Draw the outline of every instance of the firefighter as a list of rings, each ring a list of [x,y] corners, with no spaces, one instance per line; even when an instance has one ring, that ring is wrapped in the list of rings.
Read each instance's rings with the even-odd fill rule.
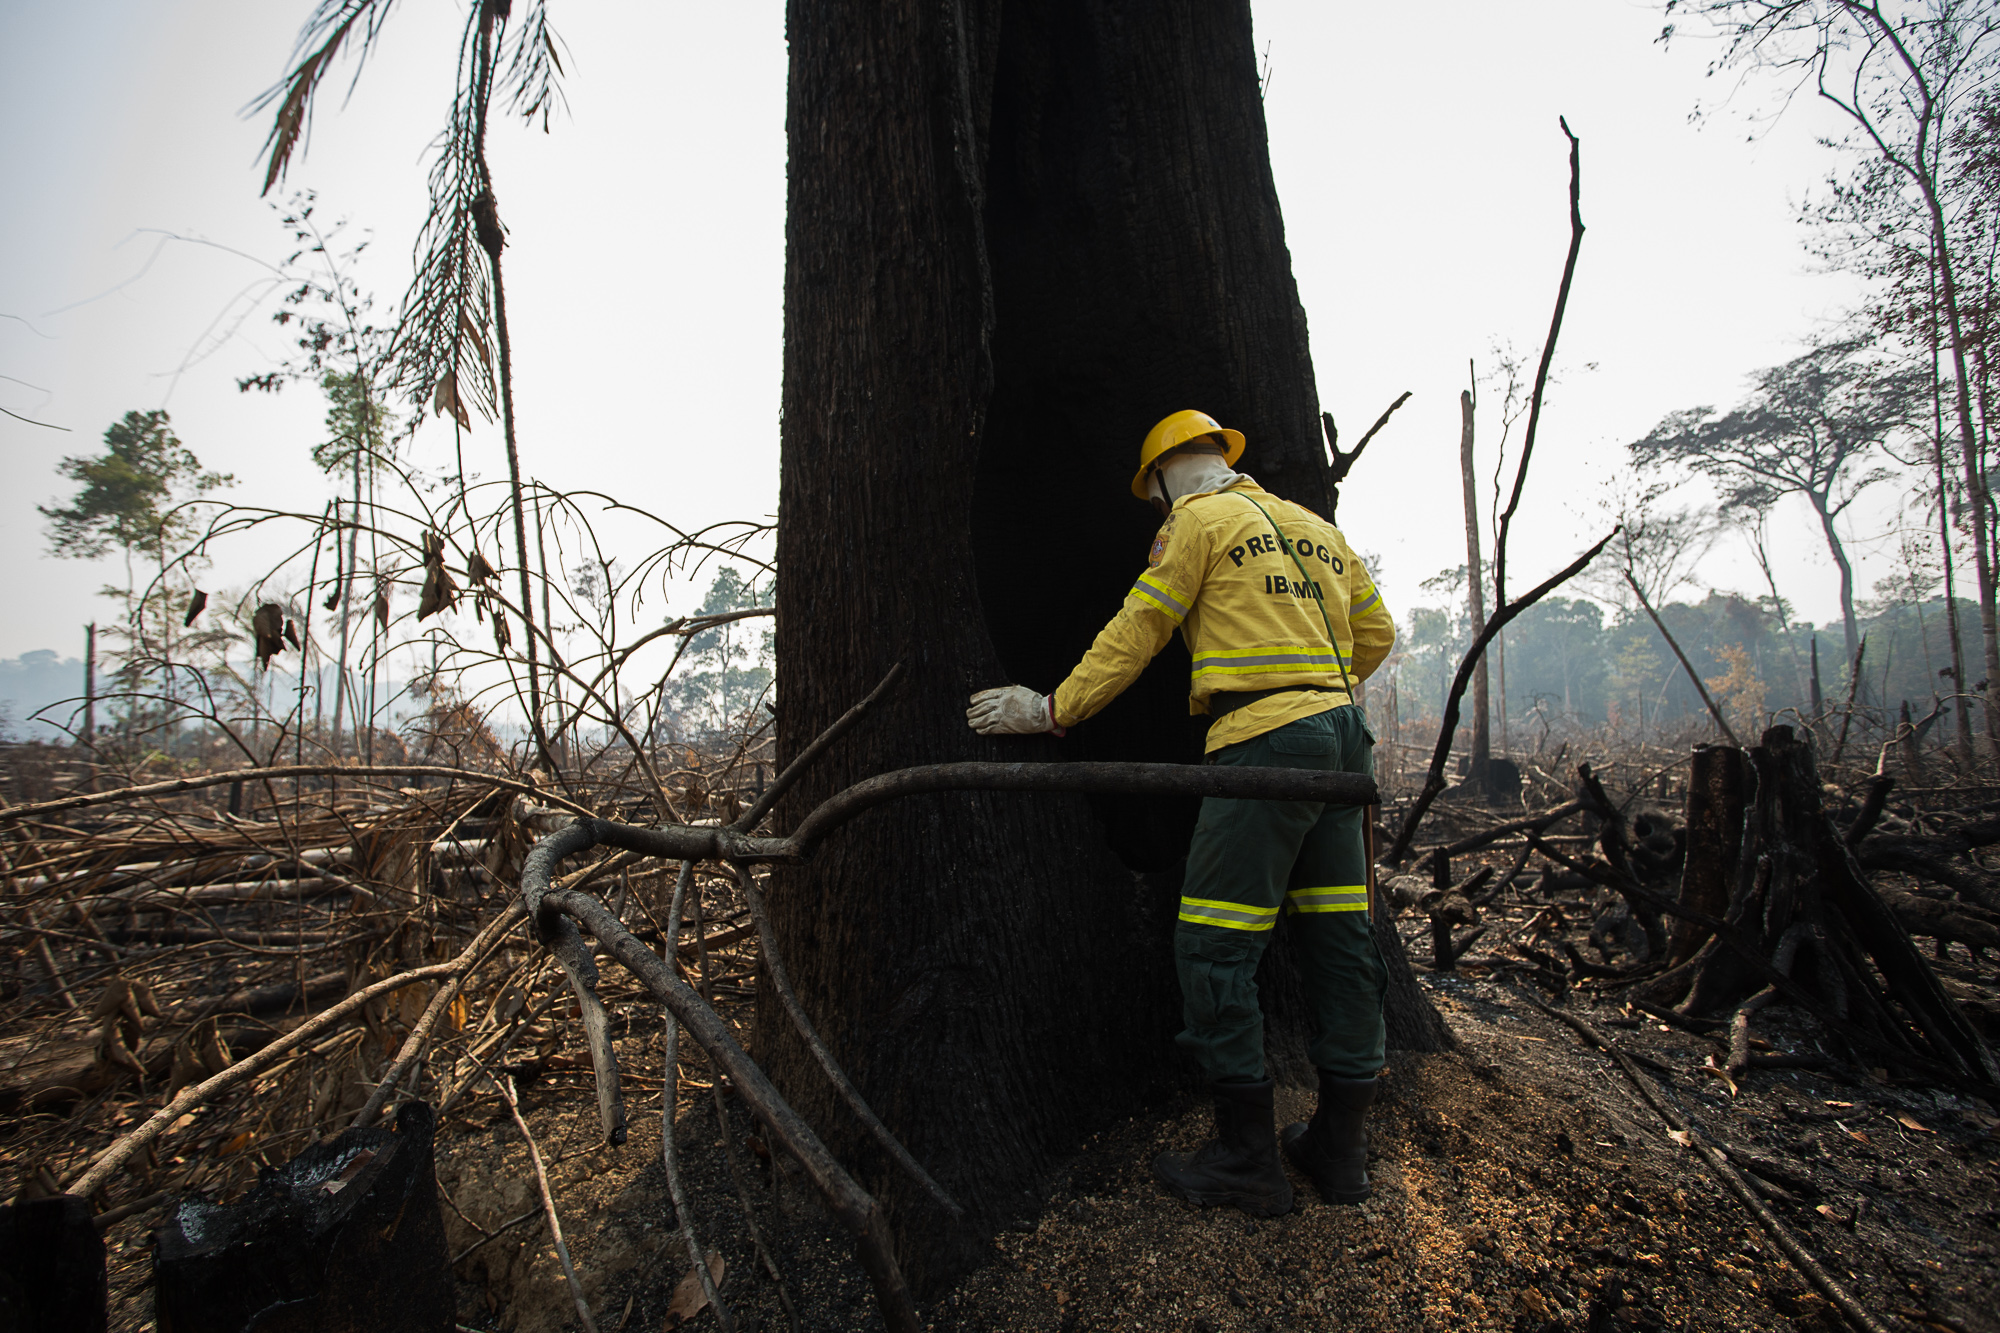
[[[1388,655],[1396,630],[1378,592],[1339,530],[1303,507],[1276,497],[1233,468],[1245,449],[1244,436],[1199,411],[1180,411],[1159,422],[1145,438],[1131,491],[1163,515],[1144,571],[1075,670],[1047,697],[1017,684],[973,694],[967,721],[981,734],[1060,733],[1097,713],[1129,686],[1178,628],[1193,655],[1190,712],[1210,715],[1205,762],[1372,773],[1372,736],[1352,692]],[[1204,802],[1189,852],[1174,944],[1186,1026],[1176,1040],[1198,1061],[1214,1094],[1216,1138],[1191,1155],[1162,1155],[1152,1168],[1175,1194],[1201,1206],[1233,1205],[1257,1216],[1279,1216],[1292,1206],[1292,1188],[1281,1164],[1254,973],[1282,909],[1296,941],[1314,1025],[1310,1054],[1319,1072],[1319,1101],[1310,1122],[1286,1126],[1282,1148],[1329,1202],[1357,1202],[1367,1197],[1365,1116],[1383,1060],[1385,967],[1370,930],[1361,807],[1209,797]]]

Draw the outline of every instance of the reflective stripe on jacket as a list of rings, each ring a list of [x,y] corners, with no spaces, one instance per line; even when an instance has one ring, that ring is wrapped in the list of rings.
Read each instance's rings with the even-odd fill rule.
[[[1338,529],[1303,507],[1272,496],[1247,478],[1220,490],[1178,499],[1155,539],[1147,569],[1138,577],[1119,611],[1054,695],[1056,719],[1067,727],[1093,715],[1129,686],[1179,627],[1193,655],[1190,713],[1207,714],[1209,697],[1219,691],[1259,691],[1307,685],[1326,692],[1282,694],[1237,709],[1211,726],[1206,746],[1211,751],[1350,701],[1345,682],[1366,679],[1386,657],[1395,639],[1395,626],[1375,586]]]

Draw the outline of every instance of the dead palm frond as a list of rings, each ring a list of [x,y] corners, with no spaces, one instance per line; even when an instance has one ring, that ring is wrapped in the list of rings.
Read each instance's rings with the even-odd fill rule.
[[[562,45],[549,23],[546,0],[482,0],[470,8],[459,46],[456,90],[448,123],[438,138],[429,180],[429,209],[416,246],[416,266],[390,357],[390,384],[419,404],[468,426],[473,410],[490,419],[497,413],[496,318],[490,255],[504,242],[485,154],[486,129],[496,91],[509,111],[547,128],[551,113],[564,107]],[[314,100],[335,59],[344,51],[356,58],[356,79],[396,0],[321,0],[301,31],[289,73],[251,105],[256,112],[276,108],[267,141],[266,192],[279,181],[309,135]]]
[[[490,263],[480,237],[481,200],[493,198],[483,144],[494,85],[494,26],[490,3],[473,9],[460,42],[458,83],[448,125],[440,140],[429,178],[430,206],[416,245],[417,262],[392,354],[391,384],[419,404],[468,426],[472,409],[489,419],[496,413],[494,306]]]
[[[567,107],[559,80],[566,75],[558,50],[560,40],[548,23],[546,0],[534,0],[522,14],[506,59],[506,67],[500,82],[507,95],[509,110],[531,124],[539,118],[545,133],[548,129],[551,110]]]
[[[259,113],[276,104],[277,110],[264,146],[268,156],[262,193],[266,193],[283,178],[292,156],[309,136],[315,93],[340,51],[358,31],[360,44],[355,53],[355,79],[374,45],[395,0],[322,0],[303,27],[294,50],[294,66],[280,82],[259,96],[248,109]]]

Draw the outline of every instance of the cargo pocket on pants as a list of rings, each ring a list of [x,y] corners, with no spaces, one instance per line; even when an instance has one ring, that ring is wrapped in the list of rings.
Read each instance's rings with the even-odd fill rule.
[[[1218,939],[1205,933],[1197,935],[1190,931],[1179,941],[1179,971],[1190,1024],[1200,1027],[1231,1027],[1256,1017],[1259,1011],[1251,984],[1265,938],[1260,934],[1254,939]]]

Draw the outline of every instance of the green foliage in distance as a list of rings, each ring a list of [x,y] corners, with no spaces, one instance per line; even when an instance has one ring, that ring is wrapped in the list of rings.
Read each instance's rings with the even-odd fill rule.
[[[163,410],[142,412],[134,410],[104,432],[105,452],[98,456],[64,458],[58,471],[81,486],[67,504],[37,507],[48,522],[47,532],[51,553],[62,558],[97,559],[115,548],[128,555],[143,551],[164,562],[168,546],[193,535],[195,520],[185,503],[234,481],[229,475],[204,470],[198,458],[171,432],[169,414]]]
[[[1505,630],[1506,690],[1511,749],[1533,753],[1548,749],[1566,736],[1609,724],[1621,734],[1631,734],[1642,718],[1646,736],[1672,735],[1681,726],[1705,727],[1706,709],[1652,623],[1642,612],[1611,613],[1594,600],[1550,597],[1523,613]],[[1816,636],[1822,694],[1828,709],[1844,708],[1852,659],[1843,660],[1841,627],[1781,620],[1771,600],[1710,591],[1697,600],[1671,601],[1656,608],[1706,684],[1729,674],[1732,651],[1744,654],[1762,687],[1759,724],[1799,720],[1788,709],[1809,714],[1811,660]],[[1867,642],[1858,701],[1864,712],[1893,714],[1905,699],[1920,717],[1943,696],[1954,692],[1944,602],[1924,581],[1884,580],[1858,607],[1858,627]],[[1419,604],[1402,613],[1403,632],[1385,672],[1399,684],[1398,710],[1403,725],[1434,726],[1465,643],[1462,614]],[[1371,707],[1379,707],[1386,682],[1370,684]],[[1960,598],[1959,613],[1967,624],[1976,614],[1972,602]],[[1974,679],[1968,688],[1984,694],[1985,682]]]
[[[327,438],[313,447],[313,460],[323,471],[330,473],[353,464],[359,451],[365,468],[372,469],[389,451],[389,440],[398,422],[376,399],[371,385],[360,372],[343,373],[329,370],[320,376],[320,384],[329,404],[325,420]]]
[[[755,707],[770,685],[773,634],[768,621],[747,620],[732,622],[693,636],[682,658],[682,668],[668,685],[668,698],[684,740],[706,739],[725,731],[733,721]],[[717,574],[696,615],[708,616],[769,605],[770,588],[745,580],[734,566],[724,566]]]

